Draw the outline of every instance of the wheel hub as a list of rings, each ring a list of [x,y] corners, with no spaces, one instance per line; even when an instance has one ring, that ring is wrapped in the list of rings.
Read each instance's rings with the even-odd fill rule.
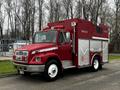
[[[94,60],[94,68],[97,69],[99,68],[99,64],[98,60]]]
[[[58,73],[58,69],[57,65],[53,64],[51,64],[48,69],[48,75],[52,78],[56,77]]]

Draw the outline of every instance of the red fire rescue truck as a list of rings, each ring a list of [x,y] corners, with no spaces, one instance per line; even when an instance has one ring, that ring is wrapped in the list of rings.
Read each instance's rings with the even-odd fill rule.
[[[108,28],[106,25],[102,24],[98,25],[98,26],[93,24],[92,22],[80,19],[68,19],[70,20],[66,20],[52,23],[48,23],[48,26],[44,29],[42,31],[36,32],[33,38],[33,43],[25,46],[16,50],[13,56],[13,61],[14,65],[20,74],[27,75],[31,73],[42,72],[47,80],[53,80],[57,79],[64,69],[73,68],[78,68],[91,67],[91,69],[95,71],[96,71],[103,67],[102,66],[103,64],[108,62]]]

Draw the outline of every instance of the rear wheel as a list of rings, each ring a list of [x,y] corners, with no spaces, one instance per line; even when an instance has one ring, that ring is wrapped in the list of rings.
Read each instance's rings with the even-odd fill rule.
[[[100,67],[100,63],[98,58],[94,58],[92,65],[92,70],[94,71],[98,71]]]
[[[57,79],[60,74],[60,66],[58,62],[54,60],[52,60],[50,61],[46,64],[44,72],[44,76],[47,81],[52,81]]]
[[[102,64],[100,64],[99,69],[100,70],[102,70],[103,66],[102,68]]]

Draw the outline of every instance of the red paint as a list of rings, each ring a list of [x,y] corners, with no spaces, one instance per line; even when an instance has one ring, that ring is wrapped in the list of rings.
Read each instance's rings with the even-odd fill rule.
[[[21,47],[23,48],[16,49],[19,50],[25,50],[32,51],[42,49],[48,48],[56,46],[57,45],[55,45],[52,43],[41,43],[37,44],[32,44]]]

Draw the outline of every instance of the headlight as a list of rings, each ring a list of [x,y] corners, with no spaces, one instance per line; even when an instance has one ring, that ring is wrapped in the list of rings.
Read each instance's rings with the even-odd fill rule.
[[[15,55],[19,55],[19,51],[15,51]]]
[[[15,55],[27,56],[28,56],[28,51],[17,51],[16,50]]]
[[[38,62],[42,61],[41,60],[41,58],[39,57],[35,57],[35,61]]]
[[[28,56],[28,51],[23,51],[23,56]]]

